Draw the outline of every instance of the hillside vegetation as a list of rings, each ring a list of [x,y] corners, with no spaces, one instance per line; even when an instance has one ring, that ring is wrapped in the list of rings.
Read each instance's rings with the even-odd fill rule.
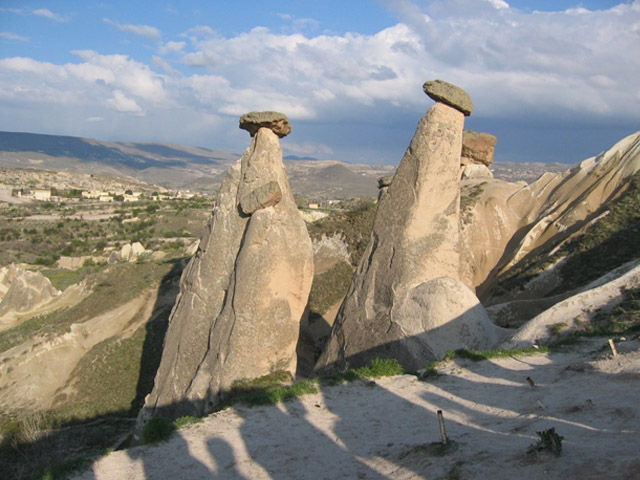
[[[551,265],[566,257],[565,261],[558,268],[563,280],[561,285],[552,291],[550,295],[566,292],[592,281],[627,262],[638,257],[639,253],[637,247],[640,243],[640,172],[631,177],[624,192],[607,206],[592,216],[599,219],[590,225],[582,232],[558,248],[557,243],[550,243],[528,255],[511,269],[499,280],[497,289],[501,291],[509,291],[523,286]]]

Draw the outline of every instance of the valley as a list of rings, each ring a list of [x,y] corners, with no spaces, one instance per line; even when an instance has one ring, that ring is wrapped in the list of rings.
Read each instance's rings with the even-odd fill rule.
[[[146,183],[143,179],[77,170],[44,169],[2,165],[0,215],[0,420],[1,441],[0,460],[15,478],[60,478],[109,449],[131,446],[137,416],[152,390],[161,359],[171,312],[190,280],[181,276],[192,258],[203,254],[202,240],[219,220],[212,220],[224,201],[218,188],[199,190],[195,181]],[[532,365],[532,375],[550,391],[563,388],[561,368],[584,362],[606,369],[611,388],[618,388],[616,362],[603,350],[609,337],[617,343],[630,381],[636,378],[637,331],[640,320],[637,298],[640,283],[635,246],[638,229],[638,134],[577,166],[554,165],[541,176],[546,164],[492,166],[493,176],[463,179],[460,185],[461,280],[474,289],[504,339],[529,322],[533,333],[521,332],[510,348],[527,348],[539,342],[545,347],[535,359],[521,361],[549,369],[548,375]],[[358,166],[327,161],[295,160],[284,163],[295,201],[306,221],[315,269],[308,299],[309,317],[300,324],[295,381],[286,375],[249,391],[252,396],[318,380],[315,367],[332,336],[335,323],[363,257],[367,258],[379,204],[389,184],[380,187],[374,179],[391,175],[396,167]],[[494,379],[503,370],[517,371],[518,353],[517,358],[476,367],[452,356],[405,376],[376,380],[359,377],[354,385],[344,384],[303,397],[301,408],[347,409],[354,398],[368,399],[370,388],[418,404],[419,397],[456,388],[472,399],[477,389],[464,387],[482,375]],[[381,446],[360,444],[370,474],[415,479],[429,448],[417,437],[406,444],[393,439],[386,455]],[[522,451],[536,430],[554,422],[563,434],[578,435],[564,409],[576,407],[543,392],[527,403],[529,423],[523,428],[514,416],[503,428],[527,431],[519,436]],[[239,405],[206,418],[207,441],[232,443],[235,427],[214,441],[209,429],[218,422],[233,424],[233,415],[245,415],[255,424],[252,411]],[[455,471],[468,472],[468,458],[482,458],[482,450],[456,454],[436,467],[443,475]],[[598,405],[598,423],[616,404],[585,389],[583,396]],[[119,453],[97,463],[98,479],[120,470],[109,463],[130,454]],[[453,435],[459,440],[469,425],[465,419],[454,414]],[[572,476],[581,466],[575,444],[565,469]],[[479,415],[493,415],[492,401],[476,399]],[[551,460],[537,456],[532,471],[542,471]],[[40,201],[27,192],[46,190],[52,196]],[[626,403],[623,407],[633,426],[638,417]],[[525,455],[509,461],[513,469],[529,458]],[[241,467],[240,471],[262,479],[262,472]],[[176,434],[192,443],[191,428]],[[82,192],[104,192],[104,200],[89,197]],[[430,368],[445,379],[429,380]],[[321,442],[330,427],[318,427]],[[223,409],[234,403],[233,388]],[[480,420],[481,428],[492,428],[493,422]],[[362,468],[345,459],[344,468]],[[423,408],[441,407],[429,399]],[[523,379],[509,376],[506,381],[516,383]],[[156,155],[168,151],[147,147]],[[446,408],[458,408],[450,397]],[[585,294],[591,301],[573,300]],[[176,175],[175,164],[166,175]]]

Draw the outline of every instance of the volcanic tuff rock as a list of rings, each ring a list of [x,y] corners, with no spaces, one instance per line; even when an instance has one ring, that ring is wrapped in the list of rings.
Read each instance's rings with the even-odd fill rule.
[[[272,111],[262,111],[260,112],[250,112],[244,115],[240,118],[239,127],[240,128],[248,131],[252,137],[255,135],[260,128],[267,128],[273,131],[277,136],[281,138],[287,135],[291,132],[291,126],[287,117],[287,116],[281,113]]]
[[[441,102],[460,111],[466,116],[470,116],[473,110],[473,104],[469,95],[461,88],[447,82],[440,80],[426,81],[423,86],[423,89],[426,94],[436,102]]]
[[[536,251],[556,249],[602,215],[606,206],[619,197],[628,187],[630,177],[640,171],[640,131],[627,137],[597,156],[587,159],[563,173],[545,173],[534,182],[528,185],[507,182],[493,178],[476,178],[462,181],[463,194],[472,202],[468,221],[463,223],[461,235],[463,247],[462,280],[465,284],[476,287],[479,296],[485,304],[494,304],[517,300],[526,301],[543,297],[564,281],[555,274],[547,275],[535,284],[530,281],[524,288],[497,295],[494,288],[497,279],[515,265]],[[545,300],[544,309],[549,305]]]
[[[495,146],[497,142],[497,137],[489,133],[464,130],[463,137],[461,160],[461,165],[476,164],[482,164],[488,167],[492,165],[494,158]]]
[[[440,277],[418,285],[409,294],[396,308],[396,316],[402,319],[402,333],[406,338],[403,347],[399,352],[403,356],[398,359],[407,369],[419,369],[425,367],[424,359],[443,359],[447,350],[464,348],[481,350],[491,348],[498,340],[498,332],[474,293],[460,281],[446,277]],[[394,324],[391,328],[398,328],[398,324]]]
[[[462,167],[462,179],[483,178],[493,178],[493,174],[485,165],[479,164],[470,164]]]
[[[259,128],[241,159],[229,170],[220,190],[218,201],[196,254],[185,269],[181,281],[181,290],[171,315],[163,352],[152,393],[148,397],[139,418],[140,426],[151,415],[161,415],[174,418],[184,415],[202,415],[211,411],[235,380],[264,376],[275,370],[296,371],[295,350],[313,276],[313,255],[311,242],[290,190],[282,162],[282,154],[277,134],[266,128]],[[249,216],[241,211],[241,200],[262,188],[272,192],[275,183],[278,187],[282,197],[277,203],[254,210]]]
[[[490,346],[496,335],[488,333],[494,327],[487,321],[486,312],[481,320],[474,312],[483,310],[472,292],[459,286],[459,192],[460,158],[464,115],[458,110],[438,101],[423,117],[390,185],[382,190],[370,240],[337,318],[328,343],[316,367],[320,369],[327,367],[359,366],[378,356],[399,358],[405,366],[412,368],[438,358],[447,348],[459,348],[461,344]],[[455,322],[457,326],[440,330],[454,334],[437,336],[439,344],[434,346],[426,338],[448,322]],[[438,309],[430,307],[435,293],[448,292]],[[464,330],[473,332],[472,324],[483,325],[465,339],[456,335]],[[422,323],[419,319],[427,314],[436,315]],[[453,308],[460,295],[467,300]],[[463,97],[458,88],[452,86],[459,97]],[[449,292],[446,285],[456,286]]]
[[[0,307],[0,323],[12,320],[12,316],[9,314],[28,312],[51,301],[54,298],[62,293],[52,286],[48,278],[47,278],[39,272],[28,271],[14,265],[11,266],[0,269],[0,293],[4,293],[1,298]]]

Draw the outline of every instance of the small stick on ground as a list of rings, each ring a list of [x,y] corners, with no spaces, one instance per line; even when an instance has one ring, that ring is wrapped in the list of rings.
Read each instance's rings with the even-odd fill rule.
[[[448,441],[445,427],[444,423],[443,414],[442,410],[438,410],[437,413],[440,429],[442,444],[443,445],[447,445]]]
[[[614,343],[613,339],[609,339],[608,342],[611,349],[612,353],[614,357],[618,355],[617,349]]]

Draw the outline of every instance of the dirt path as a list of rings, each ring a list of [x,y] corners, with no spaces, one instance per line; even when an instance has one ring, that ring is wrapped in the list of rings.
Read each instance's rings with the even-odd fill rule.
[[[640,341],[620,343],[618,358],[608,358],[599,351],[603,341],[570,353],[509,358],[476,363],[460,359],[445,365],[442,376],[424,383],[409,375],[323,388],[321,392],[272,407],[235,407],[207,417],[204,422],[181,430],[163,445],[138,447],[110,454],[96,462],[91,470],[76,476],[76,480],[164,479],[168,478],[209,479],[384,479],[454,478],[529,479],[630,479],[640,477],[640,407],[636,399],[640,388]],[[535,433],[553,427],[564,439],[561,457],[549,453],[527,454],[528,447],[540,439]],[[447,432],[453,444],[444,456],[437,444],[441,439],[435,411],[443,409]],[[535,390],[525,379],[534,378]]]

